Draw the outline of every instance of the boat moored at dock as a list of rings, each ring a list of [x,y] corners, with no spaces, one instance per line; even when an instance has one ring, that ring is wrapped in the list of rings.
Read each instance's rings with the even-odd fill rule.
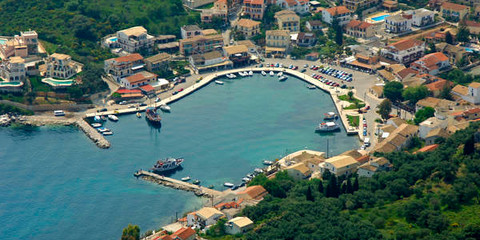
[[[142,116],[140,112],[137,112],[136,114],[137,118],[141,118],[141,116]]]
[[[165,104],[163,104],[159,106],[160,110],[164,112],[171,112],[171,107]]]
[[[98,128],[102,126],[102,124],[100,123],[92,123],[91,126],[95,128]]]
[[[185,182],[190,180],[192,179],[188,176],[186,177],[181,178],[181,180]]]
[[[286,81],[288,77],[282,75],[282,76],[279,77],[279,81]]]
[[[231,73],[226,75],[228,77],[226,78],[233,79],[237,77],[235,74]]]
[[[248,73],[249,76],[253,76],[253,71],[250,70]]]
[[[264,71],[261,71],[261,73],[264,77],[265,76],[268,74]]]
[[[332,112],[326,112],[328,113],[324,113],[324,120],[333,120],[338,118],[338,115],[336,113]]]
[[[118,117],[112,114],[110,114],[109,116],[108,114],[108,119],[110,119],[112,121],[118,121],[119,120]]]
[[[215,83],[219,85],[223,85],[224,83],[224,82],[219,80],[215,80]]]
[[[267,165],[272,165],[274,162],[273,161],[265,160],[262,162],[263,164],[269,166]]]
[[[234,186],[236,186],[232,183],[226,182],[224,184],[225,187],[232,188]]]
[[[155,108],[149,107],[146,110],[146,117],[147,121],[156,126],[160,126],[161,124],[161,118],[159,114],[157,112]]]
[[[163,172],[175,169],[179,167],[180,167],[184,160],[183,158],[168,158],[166,159],[158,160],[152,169],[155,172]]]
[[[339,125],[334,122],[323,122],[325,123],[320,123],[315,130],[315,132],[330,132],[340,130],[340,129]]]
[[[270,71],[269,74],[270,76],[274,76],[274,72],[272,71]]]

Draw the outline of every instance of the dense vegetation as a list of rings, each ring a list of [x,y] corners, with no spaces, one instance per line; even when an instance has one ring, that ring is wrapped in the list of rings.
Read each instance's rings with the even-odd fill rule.
[[[395,152],[385,156],[394,164],[394,171],[378,173],[372,178],[360,178],[357,185],[353,179],[336,178],[328,174],[323,176],[323,182],[317,179],[308,181],[294,181],[281,171],[275,179],[266,179],[264,175],[256,178],[250,183],[263,185],[270,193],[256,206],[244,208],[243,214],[254,220],[257,226],[243,237],[247,239],[418,239],[480,239],[480,220],[477,216],[480,212],[479,200],[480,180],[480,155],[475,146],[474,134],[478,129],[479,124],[473,124],[468,129],[457,132],[451,138],[438,140],[440,147],[432,152],[413,154],[405,152]]]
[[[29,110],[22,109],[11,105],[1,104],[0,105],[0,115],[8,113],[14,113],[22,115],[33,115],[33,112]]]

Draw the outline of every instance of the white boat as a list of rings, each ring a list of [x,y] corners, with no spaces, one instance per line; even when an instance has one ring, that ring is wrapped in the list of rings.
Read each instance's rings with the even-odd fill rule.
[[[264,71],[261,71],[261,73],[264,77],[265,76],[268,74]]]
[[[224,186],[230,188],[234,186],[234,184],[232,183],[226,182],[225,181]]]
[[[318,88],[314,85],[307,85],[307,88],[310,89],[315,89]]]
[[[253,71],[250,71],[248,72],[249,76],[253,76]]]
[[[100,116],[94,116],[94,119],[92,119],[96,122],[101,122],[102,121]]]
[[[277,75],[279,77],[283,76],[283,72],[278,72]]]
[[[186,177],[181,178],[182,181],[188,181],[192,179],[188,176]]]
[[[274,76],[274,72],[272,71],[270,71],[269,75],[272,76]]]
[[[315,132],[327,132],[336,131],[340,129],[339,125],[338,125],[334,122],[325,122],[327,123],[322,123],[318,125],[318,126],[315,130]]]
[[[155,172],[162,172],[172,170],[178,167],[180,167],[181,163],[185,160],[182,158],[168,158],[166,159],[158,160],[152,169]]]
[[[100,123],[92,123],[91,126],[95,128],[98,128],[102,126],[102,124]]]
[[[254,171],[255,173],[259,174],[264,172],[264,170],[260,168],[255,168]]]
[[[225,75],[230,79],[232,79],[238,77],[234,74],[233,73]]]
[[[338,118],[338,115],[336,113],[332,112],[326,112],[328,113],[324,113],[324,120],[333,120]]]
[[[137,112],[136,115],[138,118],[141,118],[141,113],[139,112]]]
[[[162,106],[161,104],[159,108],[163,111],[166,112],[170,112],[171,110],[170,106],[166,105],[167,104],[162,104]]]
[[[263,162],[264,165],[272,165],[274,162],[273,161],[265,160]]]
[[[106,131],[102,133],[105,137],[106,136],[113,135],[113,132],[111,131]]]
[[[241,179],[243,180],[241,181],[246,182],[251,181],[251,178],[247,177],[245,177]]]
[[[97,131],[101,133],[111,131],[110,129],[106,128],[98,128]]]
[[[112,114],[111,114],[107,116],[109,117],[108,118],[112,121],[118,121],[118,117]]]
[[[223,85],[224,83],[224,82],[219,80],[215,80],[215,83],[219,85]]]
[[[280,76],[279,79],[279,81],[283,81],[287,80],[288,77],[284,76]]]

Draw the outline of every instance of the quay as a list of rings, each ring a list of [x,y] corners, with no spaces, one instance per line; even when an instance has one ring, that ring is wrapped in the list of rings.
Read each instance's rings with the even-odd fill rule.
[[[111,145],[109,141],[105,139],[105,137],[95,129],[82,118],[76,121],[76,123],[77,127],[81,129],[99,148],[104,148],[102,149],[110,148]]]
[[[144,170],[140,170],[134,173],[134,177],[140,177],[145,180],[152,182],[168,187],[181,190],[194,192],[196,196],[201,196],[210,198],[214,197],[216,198],[225,194],[223,192],[193,184],[175,179],[163,176],[150,172]]]

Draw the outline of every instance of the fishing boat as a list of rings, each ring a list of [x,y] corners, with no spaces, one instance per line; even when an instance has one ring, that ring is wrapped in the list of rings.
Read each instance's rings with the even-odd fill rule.
[[[263,162],[264,165],[272,165],[274,162],[273,161],[265,160]]]
[[[100,123],[92,123],[91,126],[95,128],[98,128],[102,126],[102,124]]]
[[[249,76],[253,76],[253,71],[249,71],[248,74]]]
[[[113,135],[113,132],[111,131],[106,131],[101,133],[105,136]]]
[[[137,112],[136,115],[138,118],[141,118],[141,113],[139,112]]]
[[[333,120],[338,118],[338,115],[336,113],[332,112],[326,112],[328,113],[324,113],[324,120]]]
[[[147,121],[148,121],[152,124],[157,125],[161,125],[161,118],[159,114],[157,112],[155,108],[149,107],[146,110],[146,117]]]
[[[269,75],[272,76],[274,76],[274,72],[272,71],[270,71]]]
[[[282,76],[279,77],[279,81],[286,81],[288,77],[282,75]]]
[[[112,121],[118,121],[118,117],[112,114],[110,114],[109,116],[108,114],[108,119],[110,119]]]
[[[181,180],[186,182],[187,181],[188,181],[192,179],[188,176],[186,177],[181,178]]]
[[[315,89],[318,88],[314,85],[307,85],[307,88],[310,89]]]
[[[232,183],[226,182],[224,184],[225,187],[232,188],[234,186],[236,186]]]
[[[157,161],[153,167],[152,170],[155,172],[162,172],[172,170],[181,166],[181,165],[184,160],[183,158],[165,158],[167,159],[162,159]]]
[[[196,179],[193,181],[193,184],[198,185],[200,184],[200,180]]]
[[[315,130],[315,132],[329,132],[336,131],[340,129],[339,125],[338,125],[334,122],[327,122],[323,123],[320,123]]]
[[[159,106],[160,110],[164,112],[170,112],[171,110],[170,106],[166,105],[167,104],[163,104]]]
[[[278,72],[280,73],[277,73],[278,78],[279,77],[283,76],[283,72]]]
[[[265,76],[268,74],[264,71],[261,71],[261,73],[264,77]]]
[[[223,85],[224,83],[224,82],[219,80],[215,80],[215,83],[219,85]]]

